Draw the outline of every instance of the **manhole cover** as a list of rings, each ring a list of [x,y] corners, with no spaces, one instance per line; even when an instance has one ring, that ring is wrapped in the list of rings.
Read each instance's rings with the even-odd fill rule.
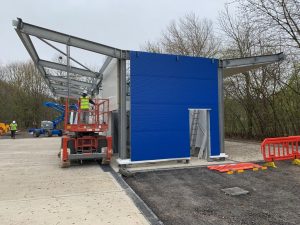
[[[230,188],[220,189],[227,194],[234,196],[243,195],[247,194],[250,192],[239,187],[231,187],[233,188]]]

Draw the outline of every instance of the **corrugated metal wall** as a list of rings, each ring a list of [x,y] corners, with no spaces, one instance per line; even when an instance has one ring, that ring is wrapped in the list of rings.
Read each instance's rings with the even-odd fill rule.
[[[131,161],[178,158],[190,157],[189,122],[189,108],[211,108],[211,152],[213,156],[220,153],[219,132],[218,105],[218,60],[204,58],[179,56],[139,52],[132,51],[130,56],[131,80]]]

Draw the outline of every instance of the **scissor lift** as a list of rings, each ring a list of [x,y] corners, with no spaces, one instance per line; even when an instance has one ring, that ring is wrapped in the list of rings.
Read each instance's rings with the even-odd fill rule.
[[[108,131],[109,107],[109,99],[93,99],[95,105],[89,110],[80,110],[80,100],[78,103],[78,110],[69,110],[69,106],[66,111],[64,129],[65,132],[62,138],[61,150],[60,155],[62,167],[68,167],[72,161],[95,160],[99,161],[101,163],[110,163],[112,152],[112,136],[106,136],[106,132]],[[66,100],[66,106],[68,106],[68,100]]]

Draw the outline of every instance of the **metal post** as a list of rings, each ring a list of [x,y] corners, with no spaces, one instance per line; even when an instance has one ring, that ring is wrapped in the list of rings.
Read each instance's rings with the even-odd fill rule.
[[[210,129],[210,111],[208,108],[206,111],[205,109],[206,116],[205,114],[206,118],[206,122],[207,120],[206,127],[206,145],[207,153],[206,157],[207,161],[210,161],[211,151],[211,143],[210,134],[211,136]]]
[[[68,102],[69,104],[70,92],[70,73],[69,75],[70,71],[69,73],[70,69],[70,46],[67,44],[66,48],[67,52],[67,82],[68,86],[67,84],[68,88]]]
[[[126,124],[127,120],[126,109],[126,60],[122,59],[119,59],[118,69],[118,94],[119,114],[119,125],[118,123],[119,128],[119,132],[118,139],[119,137],[118,143],[119,155],[120,159],[126,159],[127,157],[127,133]]]
[[[224,98],[223,79],[223,69],[224,68],[220,67],[221,61],[219,61],[218,76],[218,97],[219,115],[219,126],[220,144],[220,153],[224,153],[224,129],[225,131],[224,124]]]

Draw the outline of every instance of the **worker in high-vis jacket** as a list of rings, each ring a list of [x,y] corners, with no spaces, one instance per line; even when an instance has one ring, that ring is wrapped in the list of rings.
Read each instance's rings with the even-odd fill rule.
[[[10,124],[11,138],[14,139],[15,139],[15,134],[17,130],[17,125],[16,121],[14,121]]]
[[[89,96],[88,98],[87,91],[88,90],[84,90],[81,97],[80,98],[80,109],[82,112],[82,114],[80,115],[82,119],[81,120],[82,123],[86,123],[87,124],[89,120],[89,114],[90,104],[95,105],[95,103]]]

